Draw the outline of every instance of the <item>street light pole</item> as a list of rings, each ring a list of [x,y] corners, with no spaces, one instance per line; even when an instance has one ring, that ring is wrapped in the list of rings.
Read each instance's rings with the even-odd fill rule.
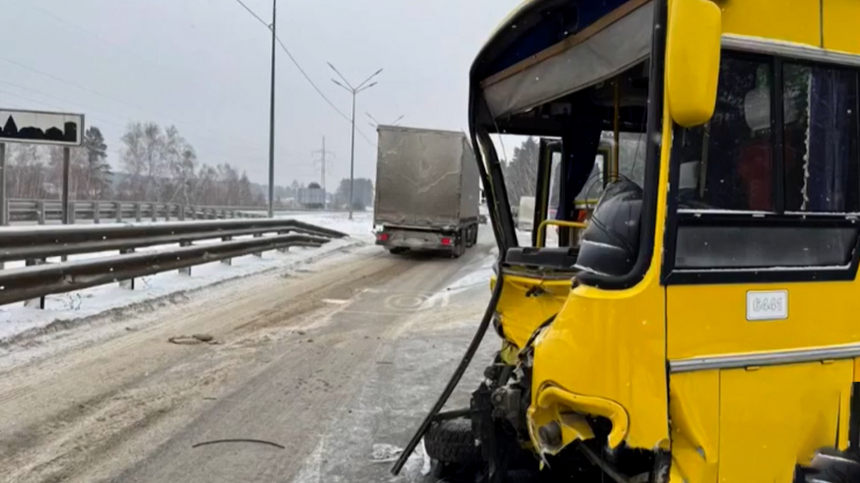
[[[269,192],[268,217],[273,219],[274,207],[274,142],[275,120],[275,87],[276,65],[276,0],[273,0],[273,12],[271,28],[272,38],[271,65],[270,98],[270,118],[269,141]]]
[[[379,125],[383,124],[378,121],[368,112],[366,112],[366,115],[370,118],[372,122],[369,124],[376,129]],[[390,123],[388,124],[395,127],[399,122],[401,120],[406,116],[404,115],[400,115],[400,116]]]
[[[357,94],[376,85],[376,82],[367,84],[370,80],[382,72],[383,69],[380,69],[366,79],[356,87],[353,87],[337,69],[331,63],[327,63],[330,67],[340,78],[343,82],[343,84],[335,79],[331,79],[334,83],[352,94],[351,127],[351,144],[350,167],[349,211],[349,219],[353,220],[353,197],[354,175],[355,118],[356,98]]]
[[[352,122],[351,137],[350,172],[349,199],[349,220],[353,220],[353,207],[354,163],[355,129],[355,114],[356,98],[357,92],[353,89],[352,102],[352,111],[351,118]]]

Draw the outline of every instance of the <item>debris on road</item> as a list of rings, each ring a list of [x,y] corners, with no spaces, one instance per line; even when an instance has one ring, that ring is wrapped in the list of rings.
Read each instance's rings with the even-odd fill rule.
[[[378,463],[392,462],[396,460],[404,449],[390,444],[374,444],[372,449],[371,458],[372,461]]]
[[[273,442],[264,440],[252,439],[222,439],[216,440],[202,442],[192,445],[192,448],[196,448],[202,446],[215,444],[228,443],[253,443],[267,445],[279,448],[280,449],[287,449],[283,445]]]
[[[168,338],[168,342],[181,345],[190,345],[202,343],[217,344],[218,342],[214,340],[213,336],[209,334],[195,334],[190,336],[184,335],[172,337]]]

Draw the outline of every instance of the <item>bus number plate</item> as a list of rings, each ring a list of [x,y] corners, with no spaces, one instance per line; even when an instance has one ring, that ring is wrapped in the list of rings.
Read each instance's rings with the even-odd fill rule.
[[[788,293],[785,289],[781,291],[748,291],[746,301],[746,319],[749,321],[783,320],[788,318]]]

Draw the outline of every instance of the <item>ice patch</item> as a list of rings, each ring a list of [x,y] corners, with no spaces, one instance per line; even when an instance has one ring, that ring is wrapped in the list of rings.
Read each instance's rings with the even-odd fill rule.
[[[323,454],[325,446],[325,437],[323,437],[312,453],[306,458],[305,463],[300,471],[293,480],[293,483],[321,483]]]
[[[424,447],[423,438],[421,442],[407,460],[399,475],[391,478],[388,482],[392,483],[409,482],[421,481],[423,477],[431,473],[431,460]],[[398,450],[398,457],[402,449],[388,445],[374,445],[374,449],[378,446],[390,446]],[[396,456],[391,462],[396,461]]]
[[[374,444],[372,448],[371,460],[378,463],[391,462],[395,462],[403,451],[403,449],[390,444]]]
[[[322,299],[322,302],[327,304],[338,305],[343,305],[347,304],[351,301],[349,300],[335,299]]]

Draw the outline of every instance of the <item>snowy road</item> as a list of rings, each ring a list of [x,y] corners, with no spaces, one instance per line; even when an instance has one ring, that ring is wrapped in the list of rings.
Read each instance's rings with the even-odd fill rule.
[[[485,275],[492,244],[486,229],[479,244],[460,259],[392,256],[376,247],[352,248],[300,269],[275,270],[220,285],[142,309],[116,310],[70,329],[42,335],[4,348],[0,356],[0,469],[0,481],[251,482],[423,481],[424,462],[420,454],[411,459],[403,475],[395,480],[388,473],[391,448],[402,447],[452,372],[483,312],[489,293]],[[214,335],[216,344],[172,344],[167,338],[202,333]],[[453,401],[463,403],[481,368],[476,363]],[[195,444],[236,438],[265,440],[281,447],[255,443]],[[484,347],[484,355],[496,344],[491,335]]]

